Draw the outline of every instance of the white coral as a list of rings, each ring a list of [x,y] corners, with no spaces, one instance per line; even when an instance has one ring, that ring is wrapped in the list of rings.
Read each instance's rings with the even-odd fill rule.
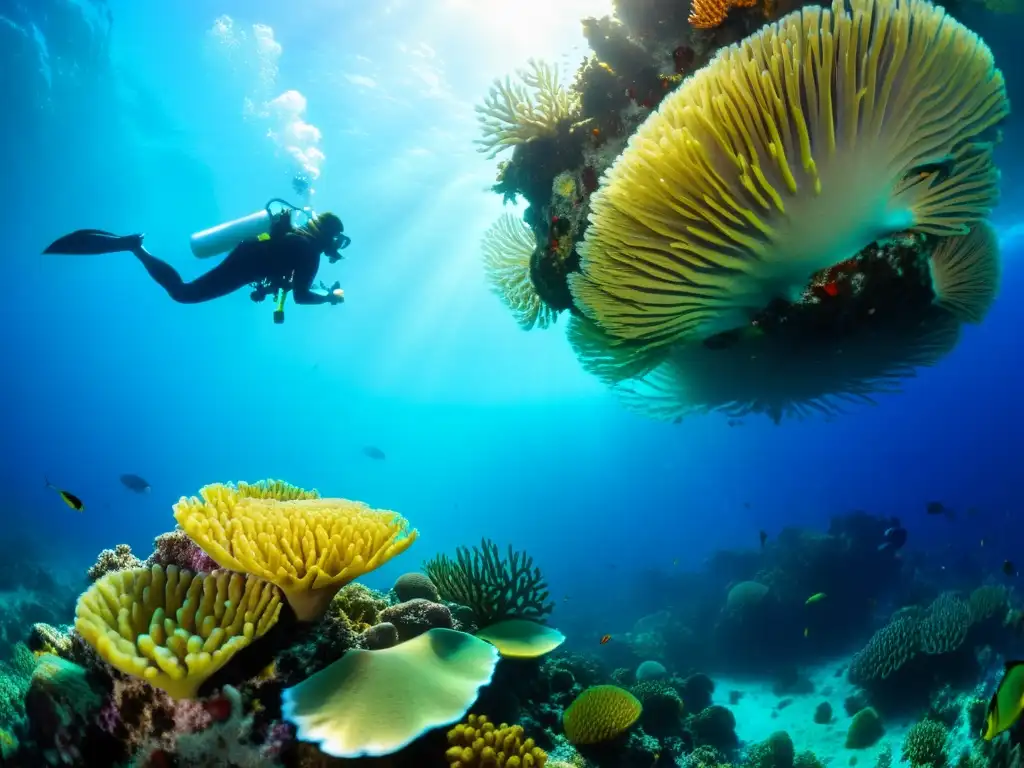
[[[558,68],[541,61],[530,59],[528,70],[516,71],[520,82],[513,83],[507,75],[504,81],[495,80],[483,105],[475,107],[485,137],[475,142],[480,145],[479,151],[486,152],[492,158],[509,147],[543,137],[556,135],[559,123],[569,118],[574,110],[574,101],[559,82]]]

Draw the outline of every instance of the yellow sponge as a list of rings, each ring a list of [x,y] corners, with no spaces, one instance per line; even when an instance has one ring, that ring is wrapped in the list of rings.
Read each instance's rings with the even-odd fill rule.
[[[252,494],[253,486],[213,484],[200,489],[201,498],[181,498],[174,508],[175,519],[188,535],[222,567],[258,576],[281,587],[300,621],[313,621],[322,616],[340,587],[373,570],[404,551],[413,543],[419,533],[409,529],[408,521],[394,512],[375,510],[360,502],[340,499],[322,499],[288,486],[288,496],[280,499],[271,492],[263,496]]]
[[[112,572],[99,579],[77,600],[75,628],[103,659],[122,672],[141,678],[176,698],[195,697],[201,684],[230,660],[233,655],[264,634],[277,622],[281,607],[281,594],[270,583],[235,573],[191,574],[172,565]]]
[[[628,730],[640,716],[642,709],[640,701],[626,690],[612,685],[599,685],[585,689],[564,712],[563,723],[565,734],[571,743],[578,745],[593,744],[611,740]]]
[[[524,738],[524,730],[520,725],[510,726],[503,723],[499,726],[489,722],[485,716],[470,714],[465,723],[456,726],[447,733],[448,742],[452,745],[445,754],[451,768],[543,768],[547,762],[547,753],[535,745],[533,738]]]

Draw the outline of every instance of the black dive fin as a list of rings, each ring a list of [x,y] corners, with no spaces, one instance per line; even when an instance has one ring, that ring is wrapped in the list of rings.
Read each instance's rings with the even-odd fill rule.
[[[109,232],[93,229],[84,229],[75,231],[56,240],[44,250],[43,254],[94,255],[130,251],[141,243],[141,235],[119,236]]]

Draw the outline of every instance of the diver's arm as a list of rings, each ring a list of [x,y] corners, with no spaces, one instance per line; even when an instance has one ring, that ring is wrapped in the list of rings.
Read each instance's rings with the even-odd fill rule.
[[[292,284],[292,294],[294,302],[300,305],[333,304],[339,303],[338,297],[330,293],[322,294],[311,290],[311,286],[318,270],[320,254],[305,248],[297,260],[297,266],[294,272]]]

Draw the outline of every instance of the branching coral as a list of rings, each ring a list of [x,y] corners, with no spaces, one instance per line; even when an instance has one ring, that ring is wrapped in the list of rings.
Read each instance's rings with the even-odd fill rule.
[[[485,137],[477,142],[481,152],[488,152],[490,158],[515,145],[529,142],[541,137],[556,135],[560,123],[571,118],[575,108],[567,91],[560,85],[557,66],[530,59],[528,69],[517,72],[520,82],[515,83],[507,76],[504,81],[495,80],[483,105],[475,107]]]
[[[534,566],[532,558],[524,552],[516,552],[509,546],[507,559],[502,558],[496,544],[488,539],[483,539],[479,548],[458,547],[454,561],[443,554],[425,563],[424,569],[443,599],[466,606],[472,610],[478,625],[482,628],[504,619],[519,618],[540,621],[553,610],[546,584],[539,569]]]
[[[610,334],[655,346],[688,339],[698,340],[748,325],[752,314],[779,298],[791,301],[800,296],[812,274],[840,263],[876,239],[910,228],[940,236],[963,234],[989,214],[998,196],[998,176],[988,138],[1009,111],[1004,80],[983,40],[926,0],[837,0],[830,9],[809,6],[725,49],[666,98],[639,129],[591,199],[591,224],[580,246],[581,272],[569,278],[577,307]]]
[[[557,315],[541,298],[531,280],[531,261],[536,245],[533,233],[523,221],[505,212],[486,232],[481,245],[484,256],[485,275],[491,289],[513,313],[517,323],[526,331],[536,326],[543,329],[555,322]]]

